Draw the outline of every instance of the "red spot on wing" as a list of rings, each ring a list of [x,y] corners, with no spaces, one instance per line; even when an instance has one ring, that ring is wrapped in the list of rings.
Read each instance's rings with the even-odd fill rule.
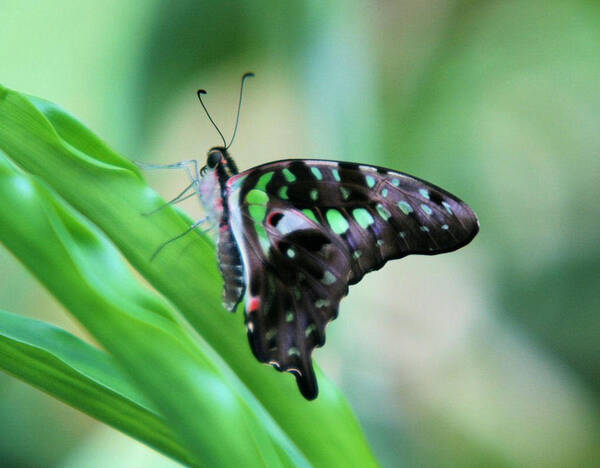
[[[260,305],[260,299],[255,297],[253,298],[251,298],[248,303],[248,310],[249,312],[253,312],[258,310]]]

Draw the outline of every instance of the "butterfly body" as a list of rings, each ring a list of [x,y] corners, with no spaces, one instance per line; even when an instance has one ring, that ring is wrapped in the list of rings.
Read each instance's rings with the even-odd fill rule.
[[[379,269],[389,260],[412,254],[431,255],[455,250],[469,243],[478,231],[477,216],[465,203],[442,189],[417,178],[392,170],[368,165],[312,159],[279,161],[262,165],[240,173],[224,146],[210,149],[198,186],[200,198],[209,216],[218,226],[217,248],[220,268],[224,281],[224,306],[231,311],[244,299],[247,331],[251,348],[258,360],[295,375],[301,393],[308,399],[314,399],[318,392],[311,356],[313,349],[324,345],[326,324],[337,317],[339,301],[347,294],[349,285],[357,283],[368,272]]]
[[[214,226],[218,226],[218,230],[212,230],[216,233],[217,252],[219,268],[224,281],[223,300],[224,307],[233,312],[242,299],[245,289],[244,271],[239,250],[230,224],[231,212],[227,202],[228,196],[228,190],[227,181],[238,172],[235,164],[224,147],[215,147],[210,150],[206,165],[201,172],[201,176],[198,181],[198,193],[202,204],[206,212],[207,222]]]

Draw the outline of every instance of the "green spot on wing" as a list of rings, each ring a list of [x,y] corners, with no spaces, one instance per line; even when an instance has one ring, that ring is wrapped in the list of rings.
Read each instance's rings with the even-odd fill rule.
[[[341,181],[338,169],[332,169],[331,171],[334,178],[337,182],[339,182]]]
[[[352,213],[354,218],[359,225],[364,229],[365,229],[374,222],[374,220],[370,213],[366,209],[362,208],[355,208]]]
[[[320,170],[316,167],[311,167],[311,171],[317,180],[322,180],[323,178],[323,176]]]
[[[257,235],[259,242],[264,254],[267,255],[269,251],[270,247],[270,241],[268,237],[267,233],[261,221],[261,223],[256,222],[255,225]]]
[[[262,227],[262,225],[260,230],[256,230],[264,234],[259,236],[259,241],[264,254],[268,255],[271,243],[267,237],[266,232]]]
[[[252,204],[264,205],[268,203],[269,197],[263,190],[251,189],[246,196],[247,203]]]
[[[340,191],[344,200],[348,200],[348,197],[349,199],[351,193],[350,190],[343,186],[340,186]]]
[[[345,218],[338,210],[334,209],[329,209],[326,214],[327,220],[332,230],[337,234],[341,234],[345,232],[349,229],[349,224]]]
[[[449,214],[453,214],[453,212],[451,207],[447,202],[443,201],[442,204],[445,208],[446,210]]]
[[[287,182],[294,182],[296,179],[295,175],[288,169],[286,168],[282,170],[282,173]]]
[[[322,279],[321,280],[322,283],[326,285],[330,285],[334,283],[335,283],[336,279],[334,275],[328,270],[326,270]]]
[[[365,176],[366,182],[369,188],[373,188],[375,184],[375,178],[370,175]]]
[[[427,215],[431,215],[433,212],[433,211],[429,206],[425,204],[421,204],[421,208]]]
[[[266,191],[266,187],[267,185],[270,181],[274,174],[275,173],[271,171],[264,174],[260,177],[256,184],[255,189]]]
[[[248,206],[248,210],[251,217],[253,218],[257,236],[262,249],[266,256],[268,252],[270,247],[270,241],[267,233],[262,223],[266,215],[266,205],[259,205],[253,204]]]
[[[279,189],[278,194],[279,198],[283,199],[284,200],[288,200],[287,189],[288,191],[288,187],[286,184]]]
[[[386,221],[387,221],[391,218],[391,214],[389,210],[381,204],[377,204],[376,208],[378,212],[379,215]]]
[[[407,215],[413,212],[413,208],[405,201],[399,201],[397,204],[401,211],[406,215]]]
[[[318,197],[318,190],[316,189],[311,189],[309,195],[312,201],[317,201]]]
[[[309,209],[303,209],[302,212],[304,215],[316,223],[318,223],[318,221],[313,211]]]
[[[257,224],[258,224],[262,223],[265,217],[266,213],[266,206],[264,205],[258,205],[253,204],[248,206],[248,210],[250,215]]]

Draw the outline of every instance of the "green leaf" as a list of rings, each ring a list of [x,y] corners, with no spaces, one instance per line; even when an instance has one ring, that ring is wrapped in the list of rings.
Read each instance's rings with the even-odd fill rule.
[[[95,225],[90,225],[42,185],[0,164],[0,238],[94,335],[115,358],[147,398],[154,403],[187,448],[200,454],[201,460],[229,460],[244,452],[246,467],[251,459],[269,464],[303,463],[297,448],[315,466],[373,466],[377,465],[355,418],[343,396],[319,371],[320,397],[309,403],[300,396],[292,379],[256,362],[249,349],[241,314],[229,315],[220,307],[221,283],[211,242],[202,236],[190,235],[164,249],[154,262],[149,261],[157,246],[187,229],[191,221],[170,206],[150,217],[142,215],[164,203],[146,184],[135,166],[111,150],[70,115],[50,103],[0,88],[0,147],[19,167],[43,180]],[[172,303],[200,335],[192,340],[177,318],[177,312],[142,288],[133,278],[96,226],[102,229],[136,270]]]
[[[131,386],[110,356],[63,330],[49,324],[0,310],[0,368],[80,410],[138,439],[183,463],[191,464],[193,460],[187,450],[177,443],[177,439],[158,413],[140,392]]]
[[[294,446],[251,397],[233,374],[225,375],[207,354],[211,352],[204,343],[192,340],[189,334],[175,318],[175,310],[139,283],[132,275],[114,247],[97,228],[67,205],[42,183],[23,173],[0,152],[0,239],[68,309],[112,355],[139,390],[153,403],[194,459],[209,466],[278,466],[303,466],[303,457]]]

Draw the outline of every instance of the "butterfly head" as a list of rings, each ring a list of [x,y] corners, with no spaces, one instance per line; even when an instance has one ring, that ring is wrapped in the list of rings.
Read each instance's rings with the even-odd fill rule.
[[[210,171],[215,171],[219,177],[223,177],[228,178],[238,173],[237,166],[229,154],[226,148],[220,146],[218,147],[213,147],[208,151],[207,156],[206,164],[203,172]]]

